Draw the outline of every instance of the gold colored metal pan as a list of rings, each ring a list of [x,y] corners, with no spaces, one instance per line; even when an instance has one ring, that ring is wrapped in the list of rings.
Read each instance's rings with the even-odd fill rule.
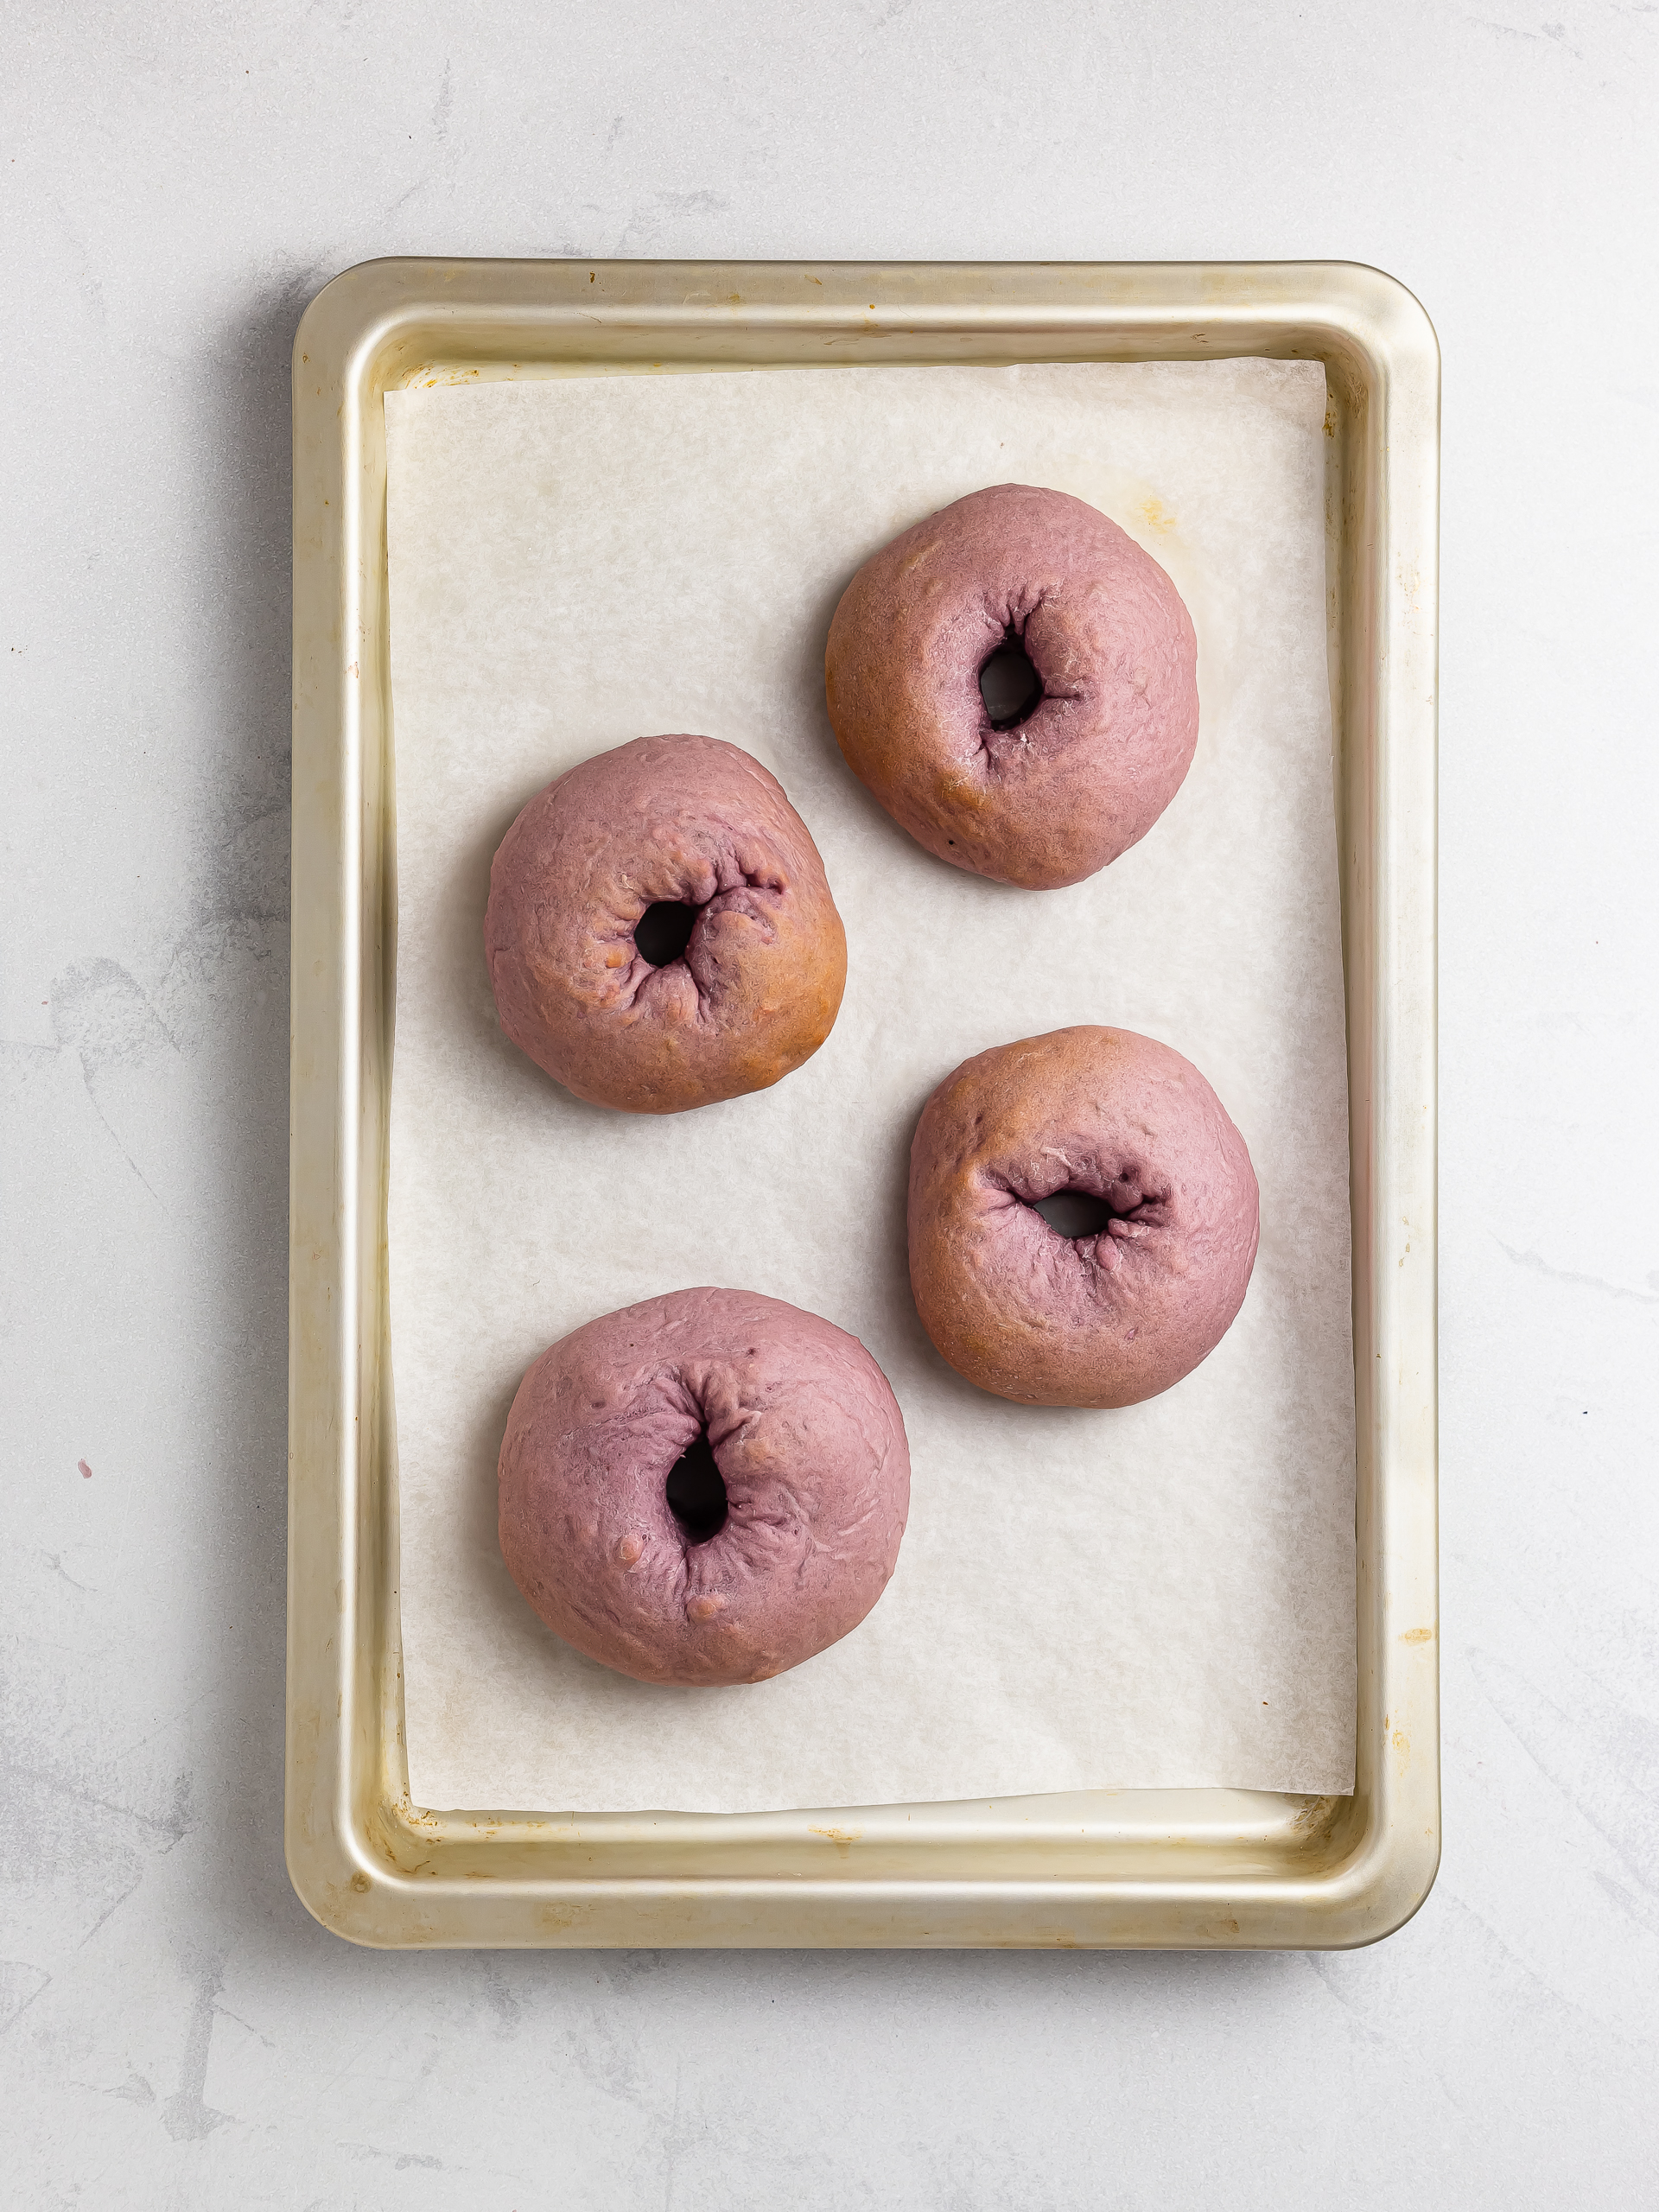
[[[1396,1929],[1424,1899],[1438,1863],[1434,1047],[1438,346],[1421,306],[1389,276],[1355,264],[834,264],[407,260],[370,263],[334,279],[308,307],[294,346],[294,778],[289,1539],[286,1853],[298,1894],[326,1927],[369,1945],[1292,1948],[1356,1947]],[[1322,359],[1328,377],[1328,571],[1350,1074],[1357,1464],[1357,1780],[1351,1797],[1311,1800],[1230,1791],[1117,1791],[976,1802],[736,1815],[426,1812],[410,1804],[403,1734],[397,1485],[386,1300],[386,1165],[395,926],[395,831],[386,591],[385,391],[412,381],[743,366],[1218,359],[1247,355]]]

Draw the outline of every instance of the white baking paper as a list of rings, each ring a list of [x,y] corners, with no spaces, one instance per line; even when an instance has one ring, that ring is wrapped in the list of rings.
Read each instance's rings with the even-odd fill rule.
[[[621,376],[407,391],[387,397],[399,912],[390,1235],[401,1512],[401,1602],[411,1796],[426,1807],[560,1810],[828,1807],[1117,1787],[1224,1785],[1318,1794],[1351,1788],[1354,1685],[1353,1438],[1345,1090],[1324,574],[1322,369],[1253,360],[1220,365],[857,369]],[[588,1319],[650,1294],[704,1283],[747,1287],[816,1310],[863,1339],[902,1404],[913,1456],[912,1511],[893,1580],[872,1616],[838,1646],[770,1683],[715,1691],[644,1687],[583,1659],[543,1627],[509,1580],[495,1541],[495,1458],[516,1384],[543,1347]],[[1072,492],[1116,518],[1170,571],[1196,620],[1202,734],[1186,785],[1144,842],[1089,883],[1056,893],[1014,891],[953,871],[914,846],[845,769],[824,712],[821,659],[831,611],[856,567],[898,531],[964,493],[1010,480]],[[979,1392],[943,1364],[919,1327],[906,1285],[904,1208],[908,1142],[923,1100],[961,1059],[990,1045],[1079,1021],[1122,1025],[1168,1041],[1204,1070],[1247,1138],[1262,1185],[1262,1250],[1243,1314],[1208,1363],[1156,1402],[1110,1412],[1021,1408]],[[743,745],[778,775],[817,841],[849,934],[849,984],[834,1034],[809,1065],[766,1093],[664,1120],[612,1114],[569,1097],[500,1034],[480,947],[490,856],[521,804],[570,763],[641,733],[703,731]]]

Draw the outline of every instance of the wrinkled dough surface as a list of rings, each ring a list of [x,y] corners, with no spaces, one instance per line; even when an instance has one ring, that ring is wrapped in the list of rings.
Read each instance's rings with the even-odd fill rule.
[[[893,1572],[909,1507],[909,1452],[900,1411],[880,1367],[858,1340],[817,1316],[760,1294],[703,1287],[653,1299],[595,1319],[550,1348],[526,1373],[510,1414],[499,1464],[499,1538],[506,1564],[525,1597],[550,1629],[592,1658],[640,1681],[696,1687],[759,1681],[791,1668],[846,1636],[874,1606]],[[728,1519],[715,1535],[693,1545],[666,1503],[667,1475],[688,1446],[704,1431],[727,1490]]]
[[[1127,1030],[1081,1026],[992,1049],[960,1065],[928,1099],[912,1140],[908,1208],[909,1269],[919,1316],[942,1356],[975,1384],[1006,1398],[1035,1403],[1101,1408],[1129,1405],[1171,1388],[1213,1351],[1242,1306],[1255,1256],[1259,1222],[1258,1187],[1244,1141],[1203,1075],[1172,1048]],[[1034,1205],[1060,1191],[1085,1191],[1110,1207],[1111,1218],[1098,1236],[1071,1240],[1049,1225]]]
[[[863,565],[846,591],[832,620],[825,658],[830,718],[848,763],[897,821],[929,851],[967,870],[1024,887],[1055,888],[1088,878],[1145,836],[1178,791],[1193,756],[1198,726],[1196,639],[1189,613],[1169,576],[1122,529],[1085,502],[1054,490],[1007,484],[969,495],[913,526]],[[1012,632],[1043,680],[1042,702],[1016,728],[995,729],[979,690],[979,671]]]
[[[582,1098],[630,1112],[672,1113],[771,1086],[812,1055],[832,1028],[846,982],[846,937],[812,839],[773,776],[741,748],[703,735],[676,734],[638,739],[580,764],[544,788],[522,810],[493,858],[484,934],[491,982],[504,1031],[539,1065]],[[701,909],[683,956],[658,969],[639,953],[633,935],[648,906],[666,900]]]

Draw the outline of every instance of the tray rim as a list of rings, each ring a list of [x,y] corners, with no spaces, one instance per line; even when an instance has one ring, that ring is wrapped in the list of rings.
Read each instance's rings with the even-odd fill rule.
[[[296,1891],[325,1927],[368,1945],[1340,1948],[1375,1941],[1411,1916],[1434,1879],[1440,1830],[1435,1521],[1435,800],[1439,352],[1427,314],[1395,279],[1354,264],[816,264],[394,259],[363,264],[333,280],[308,306],[294,341],[294,889],[290,1102],[289,1554],[285,1843]],[[422,1811],[408,1801],[397,1613],[397,1491],[385,1294],[385,1102],[396,898],[385,571],[384,391],[420,378],[813,365],[836,360],[1215,359],[1247,354],[1324,359],[1330,385],[1327,519],[1350,1061],[1359,1535],[1359,1713],[1354,1796],[1320,1800],[1226,1790],[1109,1792],[811,1814],[579,1815]]]

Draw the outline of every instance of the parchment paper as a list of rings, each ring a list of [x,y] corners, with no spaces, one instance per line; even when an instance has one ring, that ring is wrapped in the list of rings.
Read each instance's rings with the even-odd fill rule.
[[[1219,365],[826,370],[563,379],[389,394],[390,531],[399,921],[390,1224],[407,1728],[412,1796],[430,1808],[727,1810],[976,1797],[1109,1786],[1223,1785],[1318,1793],[1351,1789],[1354,1686],[1353,1440],[1344,1063],[1325,611],[1321,368],[1254,361]],[[510,1582],[495,1542],[495,1456],[517,1382],[542,1348],[587,1319],[650,1294],[704,1283],[747,1287],[814,1309],[858,1335],[884,1366],[903,1408],[913,1452],[912,1511],[894,1579],[868,1622],[833,1649],[766,1685],[691,1692],[641,1686],[584,1660],[543,1629]],[[823,710],[822,652],[831,610],[858,564],[903,527],[969,490],[1009,480],[1064,488],[1110,513],[1168,569],[1193,613],[1200,645],[1201,740],[1186,785],[1145,842],[1088,884],[1027,893],[973,879],[923,854],[844,768]],[[944,1365],[918,1325],[906,1284],[903,1205],[909,1139],[922,1101],[966,1055],[1079,1020],[1124,1025],[1173,1043],[1205,1071],[1248,1139],[1262,1190],[1262,1250],[1243,1315],[1208,1362],[1164,1397],[1116,1413],[1020,1408],[978,1392]],[[835,1033],[813,1061],[767,1093],[664,1120],[609,1114],[568,1096],[500,1035],[480,950],[490,855],[524,800],[571,762],[639,734],[684,729],[737,741],[777,773],[817,839],[849,936],[849,985]]]

